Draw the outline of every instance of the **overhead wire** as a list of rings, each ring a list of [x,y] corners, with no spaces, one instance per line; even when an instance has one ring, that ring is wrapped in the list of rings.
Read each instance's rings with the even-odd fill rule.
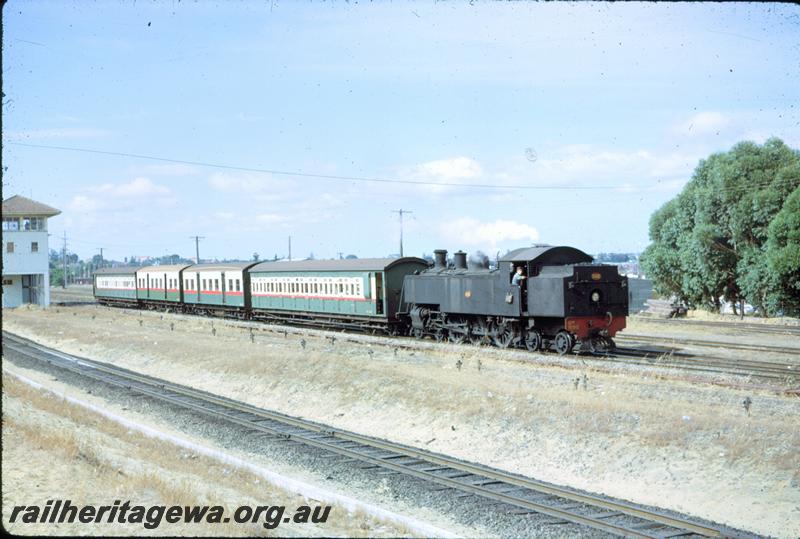
[[[451,182],[442,182],[406,179],[324,174],[299,171],[290,171],[266,168],[250,167],[207,162],[163,157],[115,151],[110,151],[85,148],[15,142],[9,142],[5,144],[27,147],[87,153],[139,159],[220,169],[288,176],[337,181],[351,181],[396,184],[472,188],[500,189],[547,190],[600,190],[629,189],[624,185],[531,185],[525,184],[498,184]]]

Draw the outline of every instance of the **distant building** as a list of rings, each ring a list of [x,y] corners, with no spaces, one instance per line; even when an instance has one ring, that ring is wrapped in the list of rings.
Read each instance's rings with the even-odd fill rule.
[[[59,210],[19,195],[15,195],[2,202],[2,308],[16,307],[22,304],[29,303],[45,306],[50,304],[49,276],[49,252],[47,226],[47,219],[61,213]]]

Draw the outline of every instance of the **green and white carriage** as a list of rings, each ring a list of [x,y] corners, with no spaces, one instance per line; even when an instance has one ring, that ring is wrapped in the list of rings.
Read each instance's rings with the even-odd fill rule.
[[[108,304],[112,303],[136,305],[137,301],[136,276],[137,267],[116,267],[114,268],[102,268],[95,270],[93,277],[93,283],[94,295],[100,303]]]
[[[263,262],[249,269],[252,316],[259,319],[287,321],[334,327],[361,329],[394,327],[400,302],[404,275],[427,268],[426,260],[413,257],[395,259],[385,258],[376,259],[312,260],[292,262]]]

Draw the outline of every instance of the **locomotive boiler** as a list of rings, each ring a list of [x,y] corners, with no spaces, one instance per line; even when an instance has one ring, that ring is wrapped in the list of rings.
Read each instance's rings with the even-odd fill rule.
[[[616,266],[592,263],[592,256],[572,247],[538,245],[512,251],[498,260],[497,268],[489,269],[488,265],[468,265],[466,253],[455,252],[452,264],[448,264],[446,250],[436,250],[434,267],[405,276],[403,287],[403,301],[411,335],[421,338],[428,334],[436,339],[455,342],[491,343],[499,347],[524,346],[532,351],[553,348],[560,354],[567,354],[576,345],[593,352],[614,349],[614,335],[625,327],[628,310],[627,277],[619,275]],[[525,278],[514,283],[513,275],[520,267]]]

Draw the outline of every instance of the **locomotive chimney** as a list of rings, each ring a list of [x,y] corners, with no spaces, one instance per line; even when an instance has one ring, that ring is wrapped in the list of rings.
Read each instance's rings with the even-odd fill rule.
[[[467,256],[465,252],[459,250],[459,251],[455,252],[453,256],[454,256],[454,263],[455,269],[460,270],[467,270]]]
[[[446,269],[447,265],[447,250],[442,249],[434,250],[434,269]]]

